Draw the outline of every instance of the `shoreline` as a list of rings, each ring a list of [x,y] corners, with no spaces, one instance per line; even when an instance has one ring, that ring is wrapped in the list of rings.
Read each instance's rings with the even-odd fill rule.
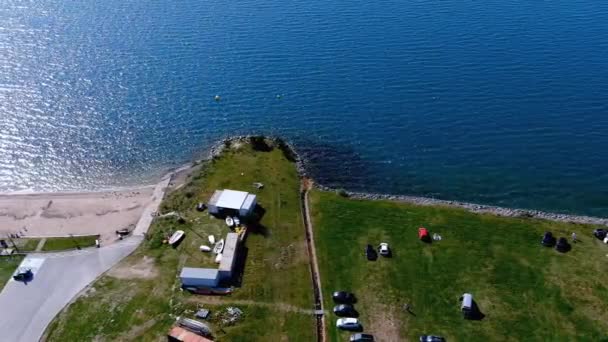
[[[291,142],[281,137],[258,135],[239,135],[220,139],[199,155],[201,157],[171,169],[155,183],[137,186],[129,186],[112,189],[102,189],[95,191],[37,192],[26,192],[0,193],[0,201],[10,199],[50,199],[77,196],[96,198],[105,198],[102,196],[142,190],[149,191],[165,180],[169,179],[167,192],[177,189],[184,185],[192,173],[214,159],[219,157],[225,150],[235,144],[252,142],[253,140],[270,142],[274,147],[280,149],[296,164],[296,168],[300,178],[311,180],[315,188],[322,191],[337,192],[346,197],[359,200],[383,200],[394,201],[426,206],[445,206],[464,209],[470,212],[481,214],[492,214],[498,216],[542,219],[552,221],[599,225],[608,226],[608,218],[550,212],[532,209],[511,208],[452,200],[444,200],[420,196],[387,194],[368,192],[358,192],[337,188],[333,188],[317,183],[309,172],[308,161],[304,159]],[[4,213],[0,211],[0,218]]]
[[[427,206],[445,206],[464,209],[470,212],[480,214],[489,214],[506,217],[533,218],[561,222],[598,225],[608,226],[608,218],[550,212],[532,209],[510,208],[472,203],[453,200],[444,200],[420,196],[386,194],[367,192],[355,192],[342,189],[325,186],[316,182],[314,178],[308,173],[308,162],[298,153],[296,148],[289,141],[279,137],[252,135],[227,137],[212,146],[209,152],[208,159],[217,158],[225,149],[235,142],[244,142],[253,138],[266,139],[275,143],[275,144],[292,158],[296,164],[297,171],[301,178],[305,178],[311,180],[314,188],[323,191],[338,192],[346,197],[358,200],[384,200],[402,202],[418,205]]]

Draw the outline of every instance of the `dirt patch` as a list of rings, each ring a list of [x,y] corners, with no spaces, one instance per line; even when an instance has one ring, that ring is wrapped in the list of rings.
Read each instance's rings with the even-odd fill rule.
[[[144,256],[136,262],[132,264],[122,264],[117,267],[113,268],[108,272],[108,276],[120,279],[148,279],[155,278],[159,273],[154,263],[154,258]]]
[[[404,323],[400,319],[400,314],[392,307],[381,304],[375,304],[366,310],[369,314],[367,321],[368,326],[374,327],[374,335],[377,341],[384,341],[388,342],[393,341],[401,341],[403,340],[400,335],[400,326]]]

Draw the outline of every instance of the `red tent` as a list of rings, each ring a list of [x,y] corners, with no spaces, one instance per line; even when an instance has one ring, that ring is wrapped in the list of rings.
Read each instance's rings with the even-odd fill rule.
[[[426,228],[422,227],[420,227],[418,231],[418,233],[419,239],[424,241],[429,239],[428,230]]]

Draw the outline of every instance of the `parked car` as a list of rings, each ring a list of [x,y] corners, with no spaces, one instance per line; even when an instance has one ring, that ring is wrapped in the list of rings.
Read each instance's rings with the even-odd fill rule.
[[[351,304],[356,302],[356,298],[354,294],[349,292],[343,291],[335,291],[337,292],[333,292],[332,297],[334,301],[334,302],[347,304]]]
[[[349,341],[352,342],[372,342],[375,340],[374,339],[373,335],[369,334],[361,333],[352,334]]]
[[[608,235],[608,231],[605,229],[595,229],[593,233],[595,237],[601,240],[603,240]]]
[[[369,261],[376,261],[378,256],[377,253],[374,249],[370,244],[367,244],[366,248],[365,253],[366,256]]]
[[[427,229],[423,227],[420,227],[418,231],[418,236],[421,241],[425,241],[426,242],[430,241],[429,234]]]
[[[566,238],[562,237],[561,236],[558,240],[556,245],[555,248],[558,252],[563,252],[561,253],[567,252],[570,248],[570,246]]]
[[[361,329],[361,325],[358,320],[357,318],[342,318],[338,319],[336,324],[337,328],[344,330],[359,330]]]
[[[388,243],[387,243],[382,242],[378,247],[378,250],[379,254],[385,257],[386,257],[390,256],[391,252]]]
[[[333,309],[334,314],[335,314],[340,317],[356,317],[358,316],[358,312],[354,309],[353,305],[349,304],[342,304],[335,306]]]
[[[547,231],[548,232],[545,232],[542,238],[541,243],[544,246],[549,247],[553,247],[555,244],[556,243],[555,238],[551,232]]]
[[[14,280],[19,281],[26,281],[32,278],[33,276],[31,269],[27,268],[20,268],[14,273],[13,278]]]
[[[445,338],[441,337],[442,336],[428,335],[421,335],[419,341],[422,342],[444,342],[446,341]]]

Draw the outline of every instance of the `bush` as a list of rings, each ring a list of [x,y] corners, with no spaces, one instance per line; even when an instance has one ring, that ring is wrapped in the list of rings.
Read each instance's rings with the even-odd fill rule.
[[[338,189],[337,191],[336,189],[336,193],[340,196],[343,197],[348,198],[349,196],[348,192],[344,189]]]

